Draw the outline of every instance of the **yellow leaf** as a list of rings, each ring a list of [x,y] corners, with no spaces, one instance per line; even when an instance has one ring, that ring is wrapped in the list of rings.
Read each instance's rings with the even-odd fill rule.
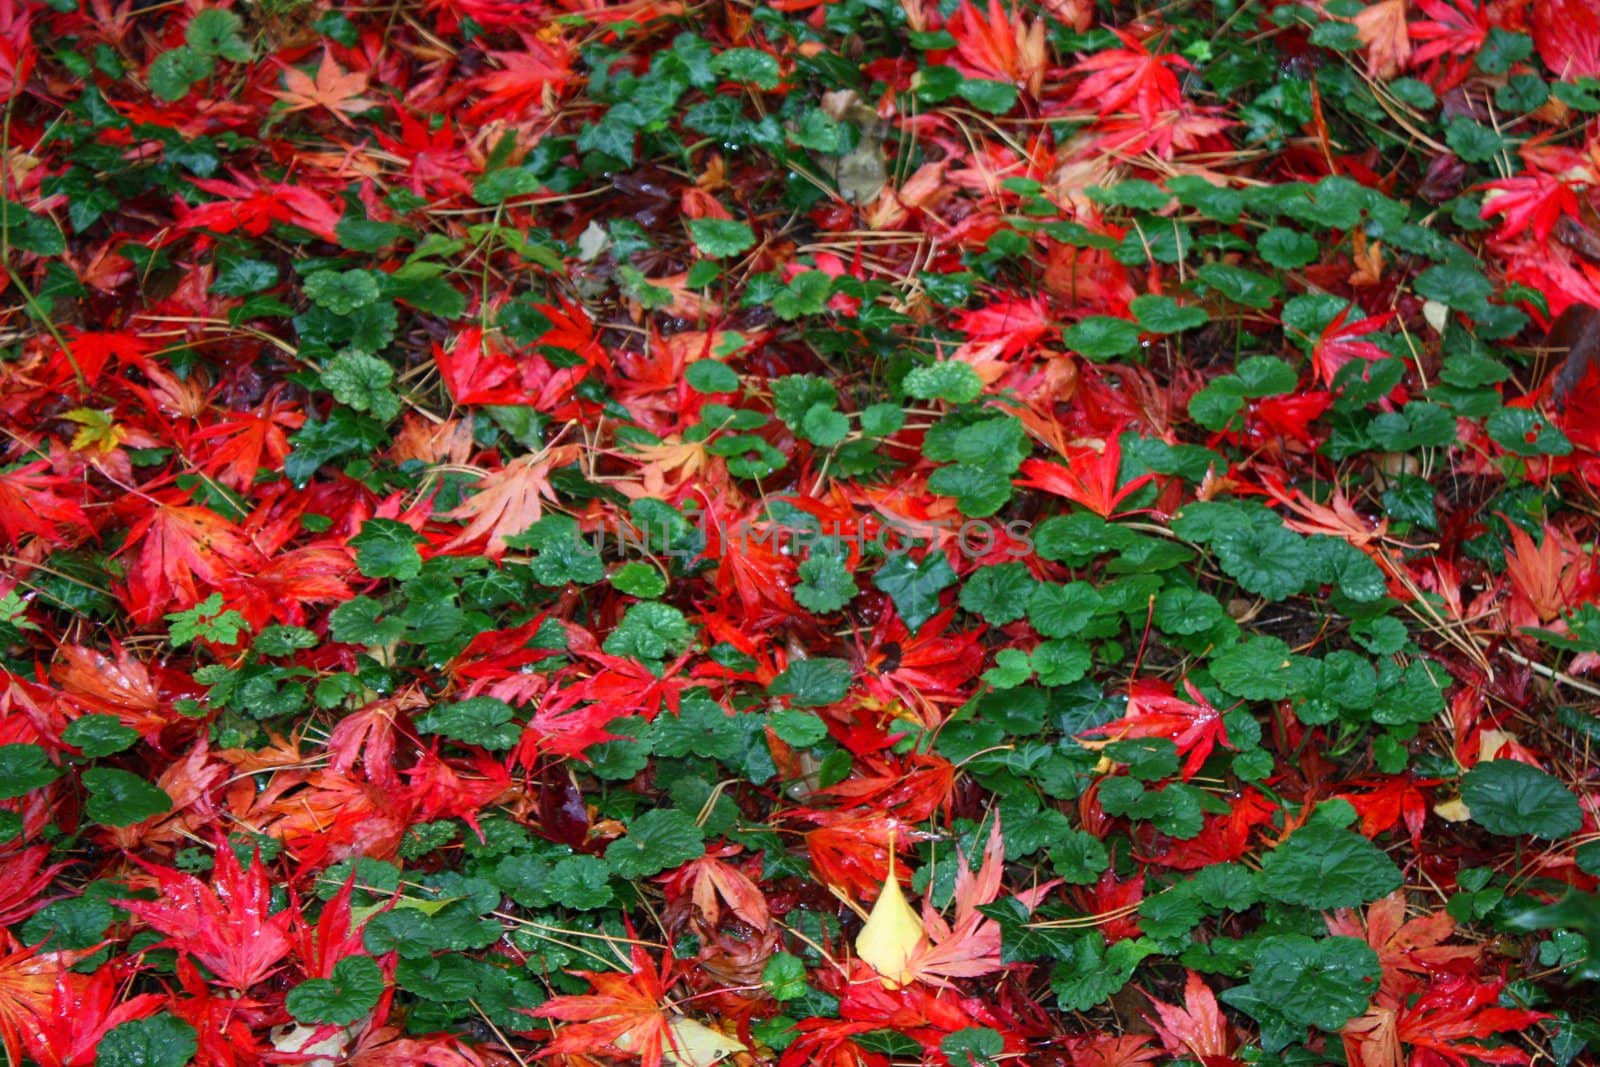
[[[886,988],[893,989],[909,984],[916,976],[909,963],[925,942],[926,937],[922,920],[905,899],[895,872],[893,851],[891,847],[888,877],[855,943],[858,956],[878,971]]]
[[[111,412],[87,408],[78,408],[63,413],[64,418],[81,426],[74,436],[70,446],[76,451],[95,450],[105,454],[114,451],[125,439],[125,430],[115,422]]]
[[[1436,815],[1448,822],[1464,822],[1471,818],[1470,808],[1458,797],[1435,804],[1433,809]]]
[[[673,1016],[667,1024],[669,1038],[661,1053],[662,1067],[710,1067],[734,1053],[748,1051],[747,1047],[735,1038],[687,1016]],[[614,1042],[617,1048],[625,1052],[633,1052],[632,1034],[625,1033]]]
[[[663,1050],[663,1064],[669,1067],[708,1067],[737,1052],[747,1051],[747,1047],[735,1038],[687,1016],[678,1016],[669,1023],[673,1047]]]

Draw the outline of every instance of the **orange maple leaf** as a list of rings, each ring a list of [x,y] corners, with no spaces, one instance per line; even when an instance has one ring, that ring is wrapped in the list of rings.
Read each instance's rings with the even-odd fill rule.
[[[497,560],[507,551],[506,538],[525,531],[542,517],[542,500],[556,500],[556,493],[548,481],[552,468],[572,462],[582,453],[579,445],[565,445],[518,457],[499,470],[484,475],[478,483],[479,492],[443,517],[450,519],[470,520],[468,527],[443,547],[448,551],[467,545],[487,535],[486,555]]]
[[[51,667],[51,678],[60,686],[62,697],[78,712],[116,715],[124,726],[137,730],[148,739],[154,739],[169,723],[169,716],[163,712],[160,689],[148,666],[113,640],[110,654],[91,647],[62,643],[57,650],[57,658]]]
[[[662,1002],[672,978],[673,961],[669,955],[658,966],[639,945],[631,949],[633,971],[628,974],[576,971],[571,973],[588,981],[595,992],[588,995],[566,995],[553,998],[530,1012],[534,1017],[561,1020],[563,1024],[543,1054],[591,1053],[603,1045],[640,1057],[645,1067],[661,1067],[664,1050],[671,1041],[669,1015]]]
[[[967,74],[1024,87],[1036,98],[1041,92],[1048,64],[1044,20],[1036,19],[1029,23],[1020,16],[1006,12],[998,0],[989,0],[986,16],[965,1],[948,22],[947,29],[956,40],[956,66]]]
[[[710,924],[717,924],[721,911],[719,897],[744,922],[759,930],[766,930],[770,922],[770,912],[765,898],[757,884],[741,870],[715,855],[708,854],[688,864],[681,871],[667,877],[672,883],[688,886],[694,904]],[[731,846],[728,851],[737,851],[736,846]]]
[[[329,50],[325,51],[314,79],[295,67],[283,63],[285,91],[274,90],[270,94],[289,104],[287,112],[325,108],[346,126],[354,126],[349,116],[381,105],[378,100],[360,95],[368,86],[369,75],[362,72],[346,72],[340,69],[333,59]]]
[[[1408,995],[1423,983],[1418,976],[1444,973],[1454,964],[1476,961],[1482,953],[1478,947],[1470,945],[1447,946],[1442,943],[1454,933],[1455,920],[1443,910],[1405,919],[1405,893],[1398,891],[1369,905],[1364,920],[1354,910],[1340,909],[1325,919],[1331,935],[1361,938],[1377,953],[1382,970],[1380,989],[1381,998],[1398,998]]]
[[[1182,1058],[1192,1058],[1208,1065],[1236,1062],[1231,1057],[1239,1042],[1236,1034],[1221,1013],[1215,995],[1196,972],[1189,970],[1184,992],[1184,1005],[1180,1007],[1150,998],[1160,1021],[1148,1020],[1170,1055]]]
[[[1381,0],[1367,7],[1354,17],[1358,38],[1366,48],[1366,62],[1367,74],[1374,79],[1387,80],[1403,69],[1410,57],[1412,50],[1406,17],[1406,0]]]

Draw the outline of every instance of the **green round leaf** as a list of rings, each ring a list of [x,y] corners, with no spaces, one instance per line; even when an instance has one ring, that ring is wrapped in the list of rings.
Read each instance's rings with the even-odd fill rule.
[[[940,399],[953,403],[967,403],[975,399],[983,392],[983,381],[969,364],[957,361],[946,361],[916,368],[906,375],[903,386],[908,394],[919,399]]]
[[[50,763],[43,748],[35,744],[18,743],[0,745],[0,799],[9,799],[22,796],[32,790],[47,785],[60,776],[61,771]]]
[[[1579,799],[1557,779],[1539,768],[1515,760],[1497,759],[1479,763],[1466,773],[1462,781],[1462,799],[1470,811],[1473,820],[1494,834],[1504,836],[1532,835],[1552,839],[1564,838],[1578,831],[1583,823]]]
[[[1089,316],[1063,331],[1063,341],[1071,349],[1091,360],[1108,359],[1134,352],[1139,346],[1140,326],[1130,320],[1108,316]]]
[[[1383,972],[1375,951],[1359,939],[1344,937],[1316,939],[1297,934],[1269,936],[1261,941],[1254,957],[1249,988],[1271,1008],[1296,1025],[1317,1027],[1329,1032],[1340,1030],[1349,1019],[1365,1010]]]
[[[498,698],[479,696],[435,708],[416,719],[416,726],[419,732],[439,734],[456,741],[480,746],[490,750],[504,750],[516,745],[523,729],[513,722],[514,712],[510,705]]]
[[[703,830],[690,815],[676,809],[659,809],[647,812],[628,824],[627,835],[614,841],[606,849],[605,860],[619,877],[631,880],[650,876],[681,865],[702,855],[705,851]]]
[[[640,561],[632,561],[625,564],[610,576],[609,580],[613,587],[624,593],[645,599],[651,599],[661,596],[667,588],[667,582],[657,567]]]
[[[62,740],[80,749],[84,756],[94,758],[113,754],[124,750],[136,743],[140,736],[138,732],[121,724],[117,716],[106,714],[86,714],[70,723],[62,734]]]
[[[301,1023],[349,1025],[365,1017],[376,1007],[385,987],[383,974],[372,958],[367,956],[351,956],[339,961],[334,967],[329,979],[309,979],[288,992],[285,1005],[291,1015]]]
[[[1403,880],[1399,868],[1383,852],[1358,833],[1312,821],[1294,832],[1289,840],[1267,854],[1262,861],[1260,885],[1264,895],[1282,902],[1320,909],[1352,907],[1380,898],[1400,887]]]
[[[691,362],[685,371],[685,379],[692,388],[701,393],[711,394],[735,392],[739,389],[740,381],[738,374],[721,361],[710,359],[702,359]]]
[[[114,768],[95,767],[84,771],[81,778],[89,791],[85,812],[92,821],[119,827],[129,826],[172,810],[172,798],[163,790],[134,774]]]
[[[1146,294],[1133,299],[1130,303],[1130,308],[1143,328],[1151,333],[1170,334],[1202,326],[1211,319],[1204,308],[1195,306],[1181,306],[1172,297]]]
[[[695,219],[687,223],[691,239],[699,250],[706,255],[715,258],[722,258],[737,255],[751,249],[757,241],[751,228],[747,223],[736,220],[710,219]]]
[[[93,1060],[97,1067],[182,1067],[191,1062],[198,1050],[197,1032],[190,1024],[164,1012],[113,1027],[101,1040]]]
[[[1320,252],[1320,247],[1315,239],[1307,234],[1281,227],[1273,227],[1266,231],[1258,241],[1257,250],[1265,262],[1281,269],[1297,269],[1315,262]]]

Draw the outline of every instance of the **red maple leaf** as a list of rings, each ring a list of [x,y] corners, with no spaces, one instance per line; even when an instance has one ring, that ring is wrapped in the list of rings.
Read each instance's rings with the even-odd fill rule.
[[[4,1049],[9,1063],[20,1063],[22,1059],[22,1037],[36,1026],[40,1017],[50,1010],[57,977],[90,952],[86,950],[64,953],[41,953],[39,945],[24,947],[7,931],[0,933],[0,1048]]]
[[[87,975],[73,973],[64,966],[56,973],[50,999],[38,1014],[25,1018],[22,1036],[31,1061],[41,1067],[87,1067],[96,1062],[95,1052],[107,1032],[116,1026],[151,1015],[161,1007],[165,998],[158,994],[125,995],[117,967],[104,965]]]
[[[914,753],[907,756],[864,756],[857,764],[864,770],[878,772],[853,775],[845,781],[818,791],[813,796],[817,798],[839,798],[851,806],[895,811],[908,820],[918,822],[931,818],[935,812],[949,807],[957,769],[947,760],[933,753]]]
[[[215,589],[241,571],[251,572],[260,565],[260,554],[236,526],[206,507],[152,500],[134,500],[130,505],[143,511],[130,525],[123,553],[133,553],[133,559],[128,563],[125,600],[136,622],[151,623],[173,604],[192,605],[202,598],[196,583]]]
[[[0,530],[9,544],[16,548],[25,535],[35,535],[48,544],[59,546],[73,543],[76,535],[86,535],[94,530],[80,502],[83,495],[83,486],[72,479],[49,473],[50,463],[43,459],[0,472]]]
[[[235,491],[247,492],[262,467],[279,468],[291,450],[285,431],[297,429],[304,424],[305,416],[283,397],[282,389],[274,389],[256,408],[245,412],[230,412],[226,417],[197,431],[192,439],[196,442],[214,442],[206,451],[201,468]]]
[[[126,365],[138,366],[143,364],[145,358],[155,347],[151,341],[131,331],[93,331],[67,327],[65,331],[69,349],[77,366],[89,384],[94,384],[112,359]]]
[[[470,193],[472,186],[473,161],[462,144],[461,131],[447,119],[435,129],[402,108],[398,114],[400,137],[380,127],[371,131],[385,150],[405,162],[405,177],[413,194],[424,197],[441,193],[453,196]]]
[[[1065,465],[1034,459],[1024,461],[1020,468],[1025,477],[1014,480],[1019,487],[1041,489],[1078,503],[1105,519],[1118,514],[1118,504],[1155,479],[1152,473],[1142,474],[1119,488],[1121,460],[1119,431],[1106,434],[1102,449],[1085,446],[1068,446]]]
[[[67,704],[83,712],[116,715],[123,725],[153,740],[169,722],[169,716],[163,707],[160,685],[147,664],[122,645],[112,642],[110,654],[91,647],[65,643],[58,646],[56,658],[51,667],[51,678],[58,685]]]
[[[1567,81],[1600,76],[1600,12],[1590,0],[1540,0],[1532,6],[1533,37],[1541,58],[1558,80]]]
[[[709,924],[716,925],[721,913],[721,902],[725,902],[738,918],[758,930],[766,931],[770,922],[770,913],[766,899],[758,884],[742,871],[724,858],[742,851],[738,845],[725,845],[663,876],[670,899],[686,893]]]
[[[1439,784],[1439,779],[1415,779],[1407,775],[1369,775],[1344,783],[1344,788],[1358,791],[1337,793],[1355,807],[1360,819],[1360,833],[1370,838],[1389,830],[1400,822],[1404,822],[1414,847],[1421,848],[1421,835],[1429,805],[1423,787]]]
[[[305,626],[308,617],[307,608],[319,604],[336,603],[351,599],[355,594],[349,583],[357,571],[352,553],[346,547],[320,544],[279,552],[269,557],[269,561],[253,571],[241,570],[223,579],[224,608],[239,611],[253,631],[258,631],[270,621]]]
[[[1240,859],[1250,847],[1251,838],[1258,828],[1271,824],[1280,809],[1257,790],[1248,787],[1230,801],[1229,813],[1208,816],[1200,834],[1189,840],[1165,839],[1160,851],[1151,857],[1138,857],[1176,869],[1189,870]]]
[[[1350,314],[1356,310],[1353,304],[1343,309],[1321,332],[1313,342],[1312,363],[1319,380],[1326,386],[1331,387],[1338,372],[1344,365],[1356,359],[1372,361],[1390,358],[1389,353],[1377,345],[1362,339],[1376,333],[1393,318],[1393,312],[1351,321]]]
[[[326,745],[331,758],[330,769],[339,774],[348,774],[360,762],[364,777],[370,782],[387,789],[396,789],[401,785],[393,763],[396,746],[396,717],[404,709],[425,707],[425,699],[413,690],[408,690],[400,696],[390,699],[374,701],[366,706],[341,718],[330,733]]]
[[[1193,152],[1202,150],[1222,132],[1237,123],[1223,117],[1224,109],[1187,106],[1163,111],[1150,122],[1138,114],[1124,113],[1103,119],[1094,128],[1093,140],[1096,152],[1135,155],[1150,152],[1162,159],[1171,159],[1178,151]]]
[[[1529,233],[1539,242],[1548,241],[1555,226],[1565,216],[1576,217],[1580,211],[1577,194],[1568,183],[1556,175],[1535,170],[1519,175],[1486,183],[1481,188],[1487,190],[1480,215],[1484,219],[1500,216],[1500,226],[1495,235],[1498,240],[1512,240]]]
[[[995,346],[996,353],[1001,356],[1016,355],[1049,334],[1053,324],[1053,319],[1043,299],[1037,296],[1026,298],[1011,296],[995,300],[981,308],[962,312],[956,317],[955,328],[973,342]]]
[[[548,40],[525,33],[521,35],[524,51],[491,51],[487,53],[504,68],[473,79],[472,88],[481,92],[483,97],[466,112],[468,122],[477,123],[487,118],[517,119],[536,109],[552,109],[562,91],[573,78],[570,50],[563,39]]]
[[[177,223],[174,234],[203,228],[216,233],[230,233],[241,230],[251,236],[262,236],[275,221],[295,225],[329,241],[338,241],[336,229],[341,213],[330,201],[303,185],[266,182],[235,172],[232,180],[191,178],[194,187],[223,199],[193,207],[179,202]]]
[[[1161,113],[1183,109],[1182,89],[1174,69],[1190,70],[1191,64],[1176,53],[1154,54],[1137,38],[1123,30],[1112,30],[1126,47],[1101,51],[1081,61],[1071,69],[1076,73],[1089,73],[1071,99],[1070,104],[1092,106],[1102,118],[1129,107],[1148,126],[1153,126]]]
[[[999,0],[989,0],[986,13],[981,13],[965,0],[946,24],[946,29],[958,42],[950,64],[970,77],[998,81],[1025,88],[1037,98],[1042,87],[1048,64],[1044,19],[1025,20],[1018,14],[1006,11]]]
[[[364,952],[360,923],[353,920],[350,902],[357,874],[353,870],[337,893],[325,905],[315,924],[298,915],[293,933],[295,955],[306,975],[312,978],[328,978],[339,961]]]
[[[19,94],[30,78],[37,56],[31,37],[31,7],[27,2],[18,3],[14,0],[3,0],[0,4],[0,100],[9,101]]]
[[[480,404],[513,405],[527,402],[530,398],[527,392],[518,385],[518,368],[515,362],[497,346],[485,338],[482,330],[472,327],[460,332],[448,349],[436,344],[433,349],[433,356],[448,390],[457,404]]]
[[[1475,0],[1418,0],[1417,7],[1429,18],[1409,24],[1409,35],[1416,45],[1411,61],[1413,67],[1429,66],[1434,90],[1440,92],[1453,88],[1465,79],[1471,68],[1470,62],[1487,42],[1491,27],[1486,10]]]
[[[272,914],[272,889],[259,858],[243,869],[230,846],[223,845],[215,849],[215,865],[210,886],[189,874],[141,862],[153,878],[161,895],[155,901],[119,900],[115,903],[165,936],[163,945],[174,948],[202,963],[222,984],[242,993],[272,974],[293,946],[289,931],[297,916],[292,908]]]
[[[0,861],[0,926],[11,926],[22,921],[44,907],[51,899],[48,893],[55,875],[64,868],[65,864],[44,865],[51,851],[48,845],[38,845],[13,852]]]
[[[285,89],[269,91],[288,106],[283,110],[290,112],[322,108],[328,111],[345,126],[353,126],[350,116],[381,105],[378,100],[360,95],[368,87],[369,73],[364,71],[344,71],[335,63],[330,49],[325,48],[315,78],[303,71],[280,60],[276,61],[283,71]]]
[[[1187,754],[1180,773],[1185,781],[1192,778],[1218,743],[1230,748],[1221,711],[1211,706],[1205,697],[1187,680],[1184,685],[1193,702],[1174,696],[1171,684],[1158,679],[1140,678],[1130,682],[1126,713],[1122,718],[1087,731],[1088,735],[1110,734],[1112,739],[1163,737],[1174,741],[1180,754]]]
[[[447,513],[444,518],[471,520],[467,528],[443,546],[443,551],[453,551],[486,537],[485,555],[498,560],[507,551],[506,538],[525,531],[542,517],[542,501],[559,499],[548,480],[552,469],[573,462],[583,451],[576,445],[561,445],[517,457],[498,470],[484,474],[477,483],[477,492],[458,507]]]
[[[1412,1046],[1411,1064],[1446,1064],[1461,1067],[1472,1061],[1505,1064],[1528,1064],[1529,1056],[1516,1046],[1484,1044],[1495,1035],[1517,1033],[1550,1016],[1542,1012],[1496,1006],[1505,981],[1481,982],[1474,976],[1460,975],[1437,979],[1415,1002],[1400,1002],[1380,996],[1365,1013],[1349,1021],[1342,1031],[1349,1067],[1387,1067],[1404,1062],[1403,1046]]]

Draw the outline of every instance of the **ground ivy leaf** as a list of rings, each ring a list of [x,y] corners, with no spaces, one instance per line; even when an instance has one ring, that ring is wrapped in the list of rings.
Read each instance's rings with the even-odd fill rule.
[[[94,1063],[100,1067],[183,1067],[191,1061],[198,1051],[197,1031],[190,1024],[165,1012],[123,1023],[107,1032],[95,1052]]]
[[[1549,839],[1566,838],[1582,827],[1582,814],[1578,798],[1555,777],[1538,768],[1516,760],[1497,759],[1477,763],[1462,779],[1462,799],[1470,811],[1473,820],[1494,834],[1504,836],[1532,835]]]
[[[32,790],[47,785],[60,776],[61,771],[50,763],[44,749],[39,745],[28,743],[0,744],[0,800],[20,797]]]
[[[951,1033],[940,1041],[940,1050],[954,1067],[997,1067],[997,1059],[1005,1050],[1005,1039],[998,1031],[985,1027],[971,1027]]]
[[[1320,248],[1316,240],[1309,235],[1281,227],[1272,227],[1265,232],[1257,243],[1257,250],[1265,262],[1281,269],[1298,269],[1316,261]]]
[[[479,696],[435,708],[416,719],[416,727],[420,732],[439,734],[454,740],[492,750],[505,750],[515,745],[521,735],[521,727],[512,722],[514,711],[506,702],[494,697]]]
[[[963,362],[952,360],[916,368],[908,373],[904,381],[904,388],[909,395],[921,399],[939,399],[958,404],[967,403],[977,398],[983,391],[983,381],[971,366]]]
[[[800,707],[819,707],[836,703],[846,696],[853,676],[849,662],[838,658],[819,657],[792,661],[773,681],[768,692],[776,696],[789,696],[791,704]]]
[[[416,545],[426,543],[426,539],[405,523],[381,518],[374,518],[365,520],[359,533],[348,542],[357,550],[356,561],[358,569],[364,576],[378,578],[395,578],[405,582],[416,577],[421,572],[422,559]]]
[[[545,887],[551,899],[562,906],[576,910],[590,910],[606,906],[612,901],[613,894],[609,884],[611,866],[599,857],[587,855],[578,855],[560,859],[550,871],[548,882]]]
[[[86,714],[71,722],[62,733],[62,740],[78,748],[86,758],[97,758],[125,750],[137,742],[140,736],[138,732],[121,724],[117,716],[106,714]]]
[[[628,824],[626,836],[611,842],[605,852],[605,860],[618,876],[630,880],[647,877],[681,865],[702,855],[705,850],[703,831],[690,815],[675,809],[659,809],[645,813]]]
[[[313,302],[337,315],[346,315],[379,299],[380,290],[377,282],[367,270],[330,271],[332,270],[314,271],[304,279],[303,286],[305,293]]]
[[[958,580],[955,572],[942,552],[932,551],[919,562],[913,562],[908,554],[902,553],[890,558],[873,576],[873,584],[881,591],[889,595],[908,630],[914,633],[939,610],[939,594]]]
[[[1071,349],[1092,360],[1109,359],[1132,352],[1138,348],[1140,333],[1139,325],[1129,320],[1107,316],[1089,316],[1064,330],[1062,336],[1064,343]]]
[[[1204,325],[1211,318],[1204,308],[1196,306],[1181,306],[1172,297],[1148,294],[1134,298],[1130,303],[1129,307],[1143,328],[1149,332],[1161,334],[1177,333]]]
[[[169,794],[135,774],[114,768],[94,767],[82,772],[82,780],[90,792],[85,812],[93,821],[116,827],[130,826],[171,810],[173,801]]]
[[[1282,526],[1251,525],[1217,538],[1212,545],[1224,570],[1238,581],[1242,589],[1269,600],[1283,600],[1299,591],[1306,584],[1312,557],[1304,537]]]
[[[1312,821],[1293,832],[1288,841],[1269,852],[1262,860],[1259,884],[1262,894],[1282,902],[1320,909],[1352,907],[1375,900],[1399,888],[1403,881],[1401,872],[1391,859],[1364,837],[1352,831]]]
[[[1036,582],[1021,563],[1005,563],[980,568],[971,575],[961,589],[959,601],[963,610],[979,615],[992,625],[1004,625],[1024,617],[1028,610],[1028,598]]]
[[[743,221],[709,218],[691,220],[687,223],[691,239],[699,250],[706,255],[715,258],[723,258],[740,254],[755,246],[756,240],[751,227]]]
[[[800,581],[793,590],[795,601],[810,612],[826,614],[838,611],[857,595],[858,590],[853,576],[839,555],[813,550],[812,555],[798,566],[797,571]]]
[[[1250,638],[1225,649],[1214,657],[1210,665],[1211,672],[1217,683],[1228,693],[1251,700],[1275,700],[1287,698],[1302,689],[1306,679],[1288,645],[1277,638],[1263,635]]]
[[[721,76],[732,80],[752,83],[765,90],[777,89],[781,81],[779,63],[773,56],[754,48],[736,47],[719,52],[710,62],[711,70]]]
[[[1123,939],[1106,948],[1104,936],[1097,932],[1080,933],[1071,943],[1071,950],[1057,962],[1051,973],[1051,988],[1062,1008],[1069,1011],[1086,1011],[1100,1004],[1127,984],[1138,962],[1160,950],[1153,942],[1145,938]]]
[[[1248,989],[1291,1023],[1302,1027],[1311,1026],[1330,1032],[1338,1031],[1349,1019],[1365,1010],[1371,995],[1377,991],[1381,968],[1376,952],[1361,940],[1348,937],[1313,938],[1297,934],[1268,936],[1257,945]],[[1242,1007],[1229,989],[1219,995],[1222,1000]]]
[[[382,972],[370,956],[356,955],[341,959],[334,967],[328,979],[315,978],[307,980],[288,992],[284,1006],[294,1018],[303,1023],[349,1025],[371,1013],[383,993],[385,982]]]

